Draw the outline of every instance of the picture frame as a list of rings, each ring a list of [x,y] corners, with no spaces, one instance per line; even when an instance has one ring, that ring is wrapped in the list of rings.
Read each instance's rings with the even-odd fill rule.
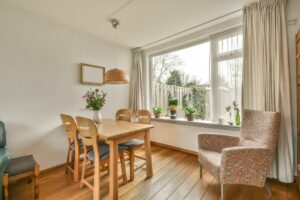
[[[81,64],[81,84],[86,85],[97,85],[97,86],[106,84],[105,83],[104,81],[105,71],[105,67],[90,64],[82,63]]]

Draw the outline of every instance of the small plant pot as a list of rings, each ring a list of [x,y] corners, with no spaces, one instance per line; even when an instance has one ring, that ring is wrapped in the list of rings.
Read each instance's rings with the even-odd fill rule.
[[[194,115],[186,115],[187,120],[190,121],[194,121]]]
[[[176,111],[177,110],[170,110],[171,115],[170,118],[172,119],[176,119],[177,118]]]
[[[158,118],[156,119],[160,118],[161,113],[154,113],[155,118]]]

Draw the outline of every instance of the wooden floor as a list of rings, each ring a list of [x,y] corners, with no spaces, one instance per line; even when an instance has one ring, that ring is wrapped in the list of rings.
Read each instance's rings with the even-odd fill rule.
[[[199,165],[196,156],[156,146],[152,146],[152,152],[154,175],[151,179],[145,179],[145,169],[139,169],[136,173],[135,180],[124,185],[120,185],[119,192],[119,199],[134,199],[138,200],[149,199],[168,199],[179,200],[183,199],[190,200],[215,200],[220,199],[220,186],[209,173],[204,172],[203,179],[199,179]],[[79,183],[74,183],[70,174],[65,174],[63,166],[41,175],[40,184],[40,199],[55,200],[87,200],[92,199],[92,192],[87,188],[79,189]],[[225,199],[229,200],[233,199],[238,200],[264,200],[268,199],[279,200],[300,200],[300,193],[297,188],[297,184],[284,184],[274,181],[270,181],[273,192],[271,199],[264,188],[248,187],[250,186],[228,185],[225,186]],[[33,185],[28,183],[26,179],[10,186],[10,199],[15,200],[22,200],[33,199]],[[101,192],[102,199],[108,199],[108,181],[107,175],[102,178]]]

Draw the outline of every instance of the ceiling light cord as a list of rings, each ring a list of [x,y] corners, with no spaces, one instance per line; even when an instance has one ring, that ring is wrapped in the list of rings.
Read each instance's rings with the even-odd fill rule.
[[[117,35],[117,26],[114,26],[115,32],[115,67],[119,66],[118,65],[118,53],[117,44],[118,40]]]
[[[109,15],[108,18],[109,19],[113,18],[114,16],[126,7],[134,1],[135,0],[130,0],[128,1],[116,10]]]

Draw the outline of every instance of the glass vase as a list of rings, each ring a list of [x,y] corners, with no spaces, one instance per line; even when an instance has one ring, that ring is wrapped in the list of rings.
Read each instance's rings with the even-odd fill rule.
[[[237,126],[241,125],[240,124],[240,116],[239,112],[237,112],[235,117],[236,125]]]

